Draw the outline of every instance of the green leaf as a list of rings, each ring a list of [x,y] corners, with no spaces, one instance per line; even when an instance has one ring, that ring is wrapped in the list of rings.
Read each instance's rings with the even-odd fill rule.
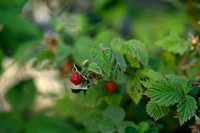
[[[7,99],[12,106],[14,110],[14,111],[19,112],[17,111],[22,111],[28,108],[33,104],[36,92],[36,89],[34,85],[32,80],[25,80],[27,81],[23,81],[18,84],[14,87],[9,90],[6,96]]]
[[[116,58],[114,52],[109,48],[108,48],[104,50],[103,51],[105,57],[108,61],[110,65],[110,66],[114,65],[115,60]]]
[[[188,85],[187,80],[181,77],[177,77],[172,75],[167,75],[168,80],[161,79],[163,80],[158,81],[150,88],[145,92],[145,95],[149,96],[153,101],[161,106],[165,106],[174,105],[176,103],[180,102],[182,96],[183,96],[188,93],[191,88]]]
[[[110,121],[114,124],[117,125],[122,121],[123,121],[123,120],[125,116],[125,111],[121,108],[115,105],[110,105],[103,113],[103,117],[105,120],[109,120]]]
[[[4,25],[5,27],[13,30],[13,32],[9,34],[15,34],[16,30],[17,31],[19,35],[19,33],[23,33],[37,37],[40,37],[41,35],[41,34],[37,28],[31,23],[27,20],[21,17],[20,14],[17,14],[10,11],[1,11],[0,14],[0,23]]]
[[[166,37],[162,40],[158,42],[157,41],[157,45],[170,52],[177,54],[181,54],[181,55],[189,49],[190,43],[190,42],[179,37],[181,36],[177,35],[179,34],[175,32],[171,32],[169,36]]]
[[[156,82],[153,86],[146,91],[145,94],[146,95],[152,99],[154,101],[161,106],[166,105],[164,106],[174,105],[174,104],[179,102],[181,97],[181,93],[179,93],[177,89],[171,84],[164,80],[163,80]]]
[[[153,71],[155,70],[149,69],[145,69],[137,71],[137,73],[140,77],[140,80],[139,81],[144,87],[149,88],[157,81],[163,79],[164,79],[164,78],[161,73],[157,72]]]
[[[123,45],[125,41],[123,39],[119,38],[114,38],[111,42],[110,44],[112,49],[118,51],[116,50],[120,50],[122,45]]]
[[[159,129],[155,128],[151,128],[153,129],[150,129],[146,132],[149,133],[159,133]]]
[[[81,36],[75,40],[74,47],[72,47],[73,49],[72,48],[73,52],[73,57],[76,63],[76,64],[81,65],[83,64],[81,63],[87,59],[90,59],[90,51],[91,47],[93,47],[95,43],[93,39],[87,36]]]
[[[92,71],[98,74],[102,74],[102,69],[96,64],[98,63],[91,63],[88,68],[88,70]]]
[[[82,66],[83,66],[87,63],[89,59],[87,59],[82,62]]]
[[[121,52],[115,52],[116,59],[117,63],[118,64],[120,68],[122,73],[125,71],[127,66],[123,56],[122,56]]]
[[[58,49],[57,47],[55,55],[56,56],[56,60],[57,62],[61,62],[65,60],[66,60],[66,59],[72,52],[72,48],[68,45],[58,45]]]
[[[119,104],[123,97],[121,93],[106,93],[104,97],[105,97],[105,101],[109,104]]]
[[[40,41],[36,40],[32,40],[34,41],[25,42],[27,43],[22,44],[19,46],[17,48],[13,55],[15,59],[22,61],[27,61],[37,56],[39,53],[41,49],[42,48],[37,47],[37,46],[36,44]]]
[[[123,109],[115,105],[111,105],[107,107],[105,111],[103,111],[103,119],[102,119],[98,122],[98,126],[101,132],[108,133],[114,133],[112,132],[117,131],[117,127],[121,125],[120,124],[123,120],[125,116],[125,113]]]
[[[12,0],[12,2],[4,0],[1,0],[0,3],[0,9],[2,13],[4,11],[2,10],[7,10],[11,11],[15,13],[21,13],[22,8],[23,8],[27,1],[28,0]]]
[[[120,127],[119,125],[118,128],[119,133],[125,133],[126,131],[127,126],[128,127],[132,127],[136,129],[137,127],[137,125],[131,121],[123,121],[120,123]]]
[[[58,116],[62,118],[73,118],[75,121],[83,123],[81,122],[84,122],[87,118],[91,118],[91,122],[97,118],[95,117],[99,117],[100,116],[96,113],[100,113],[98,112],[101,111],[96,108],[87,108],[83,106],[78,105],[78,104],[67,96],[66,96],[63,98],[58,100],[55,106],[54,105],[54,110],[56,114],[56,116]],[[88,113],[84,113],[84,114],[83,116],[83,112],[86,112]],[[91,117],[92,115],[92,119]]]
[[[125,60],[123,56],[120,52],[116,52],[112,50],[111,50],[109,46],[105,46],[104,51],[103,49],[104,57],[107,61],[108,60],[109,63],[112,70],[112,76],[116,78],[118,76],[120,75],[118,74],[122,74],[125,71],[127,66]]]
[[[171,81],[174,85],[175,86],[180,90],[178,91],[180,91],[185,94],[186,94],[191,90],[191,86],[188,84],[188,80],[186,78],[182,77],[177,77],[174,75],[167,75],[164,77],[167,77],[169,81]]]
[[[106,60],[103,56],[103,55],[102,51],[95,47],[92,47],[90,52],[91,56],[93,62],[98,64],[98,66],[100,66],[103,71],[109,76],[111,71],[111,67],[110,66],[108,60]]]
[[[138,60],[135,58],[134,58],[131,56],[127,54],[126,57],[126,58],[129,62],[131,67],[140,68],[140,64]]]
[[[197,107],[197,103],[196,101],[192,96],[186,95],[186,96],[182,98],[181,102],[178,104],[177,109],[177,110],[179,114],[179,121],[181,125],[186,121],[190,119],[191,117],[195,115]]]
[[[100,120],[97,122],[99,130],[104,133],[112,133],[116,131],[116,129],[115,125],[113,125],[110,121],[102,119],[103,120]]]
[[[135,127],[137,126],[132,122],[128,121],[123,121],[124,117],[125,117],[125,113],[123,109],[115,105],[111,105],[107,107],[105,111],[103,111],[103,118],[97,122],[99,128],[101,132],[106,133],[111,133],[115,132],[124,133],[126,128],[126,127],[130,126]]]
[[[16,115],[12,113],[0,113],[0,126],[1,124],[0,132],[3,133],[20,133],[20,132],[22,128],[22,121],[19,116],[20,115]]]
[[[138,78],[133,78],[135,79],[130,79],[127,85],[127,92],[128,94],[135,103],[138,104],[141,99],[142,99],[143,91],[142,87],[139,83],[139,82]]]
[[[40,69],[44,68],[42,69],[47,68],[48,68],[52,66],[52,65],[56,63],[55,62],[54,59],[55,61],[54,55],[51,51],[47,49],[48,50],[44,49],[46,50],[40,50],[38,54],[37,52],[36,58],[38,58],[34,61],[33,66],[34,67],[39,67]],[[48,62],[45,62],[47,63],[41,65],[41,62],[45,60],[48,60]]]
[[[114,38],[118,36],[119,35],[115,34],[117,33],[110,30],[102,30],[104,31],[100,31],[95,37],[96,41],[99,43],[104,43],[109,44]]]
[[[67,132],[72,133],[76,133],[77,130],[72,125],[72,124],[62,121],[56,118],[51,117],[47,116],[39,115],[35,117],[28,122],[27,125],[25,129],[26,133],[43,133],[44,131],[48,133],[62,133]]]
[[[125,133],[138,133],[137,129],[133,127],[130,126],[126,128]]]
[[[60,30],[64,30],[73,37],[75,38],[76,37],[81,34],[83,34],[86,30],[88,21],[87,23],[87,17],[84,16],[84,14],[76,13],[72,13],[67,16],[67,20],[63,22],[62,20],[58,20],[61,21],[57,23],[61,25],[62,26],[57,25],[57,27],[56,27],[58,31]]]
[[[90,87],[87,89],[87,94],[85,95],[82,93],[77,94],[77,97],[75,102],[80,105],[82,106],[89,107],[95,107],[99,105],[104,100],[104,96],[103,98],[105,92],[104,88],[104,84],[103,81],[98,81],[97,85]]]
[[[135,58],[142,63],[145,67],[148,66],[148,60],[149,62],[148,55],[146,48],[144,44],[136,40],[131,40],[126,42],[125,42],[123,46],[122,44],[122,49],[121,49],[124,55],[125,54],[129,56],[130,59],[130,57]]]
[[[185,78],[181,77],[177,77],[173,75],[167,75],[166,78],[166,80],[162,79],[163,80],[158,81],[150,88],[144,94],[150,97],[152,102],[149,102],[147,105],[147,111],[150,115],[151,116],[156,118],[154,119],[157,119],[161,117],[167,113],[167,109],[168,106],[178,103],[177,110],[179,113],[179,121],[181,125],[186,121],[192,117],[195,113],[197,108],[197,103],[193,97],[188,95],[185,95],[191,90],[191,86],[188,85],[188,81]],[[165,111],[166,111],[166,112],[162,112]]]
[[[148,130],[149,126],[150,125],[146,122],[142,122],[141,124],[140,122],[138,129],[139,133],[144,133]]]
[[[147,104],[146,108],[147,112],[150,116],[154,118],[155,121],[161,118],[166,115],[169,111],[170,110],[169,107],[161,106],[160,106],[152,101],[149,101]]]

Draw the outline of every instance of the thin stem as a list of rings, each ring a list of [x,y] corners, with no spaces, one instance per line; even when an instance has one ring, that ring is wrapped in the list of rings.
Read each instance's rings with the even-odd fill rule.
[[[197,22],[198,21],[197,14],[196,16],[194,5],[193,0],[187,0],[188,10],[189,10],[190,16],[194,30],[195,30],[196,34],[200,35],[200,28]]]

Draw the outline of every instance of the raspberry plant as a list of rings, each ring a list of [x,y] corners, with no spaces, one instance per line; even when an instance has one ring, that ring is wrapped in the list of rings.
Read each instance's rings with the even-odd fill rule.
[[[67,132],[72,133],[147,133],[170,132],[200,132],[200,127],[199,110],[200,100],[199,96],[200,76],[200,61],[199,57],[200,51],[199,34],[200,36],[199,15],[195,12],[199,11],[198,2],[194,0],[176,1],[171,0],[147,1],[98,0],[68,1],[56,1],[54,4],[47,0],[41,2],[25,0],[13,0],[11,3],[5,0],[0,2],[0,70],[1,74],[0,81],[0,128],[0,132],[17,133],[21,132],[28,133],[46,132],[59,133]],[[6,74],[15,67],[18,68],[17,72],[12,71],[9,77]],[[40,79],[46,77],[47,83],[39,83]],[[34,7],[45,7],[43,11],[36,9]],[[10,60],[14,60],[8,66]],[[44,72],[43,76],[39,77]]]

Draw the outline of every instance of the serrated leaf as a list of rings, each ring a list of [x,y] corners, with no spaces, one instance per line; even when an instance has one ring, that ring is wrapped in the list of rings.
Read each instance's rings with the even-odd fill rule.
[[[110,105],[103,113],[103,118],[97,122],[99,128],[101,132],[106,133],[111,133],[115,132],[124,133],[126,128],[127,127],[129,126],[136,127],[136,124],[132,123],[134,122],[128,121],[123,121],[124,117],[125,117],[125,113],[123,109],[120,107],[116,105]]]
[[[103,52],[105,56],[105,57],[109,62],[109,63],[111,66],[114,65],[115,58],[116,58],[114,53],[113,52],[109,47],[107,50],[106,48]]]
[[[147,112],[150,116],[154,118],[154,120],[157,120],[163,117],[164,116],[169,112],[170,108],[169,107],[161,106],[160,106],[152,101],[149,101],[147,104],[146,108]]]
[[[127,85],[127,92],[133,101],[134,101],[137,105],[142,98],[143,92],[142,86],[139,84],[138,78],[134,78],[136,79],[130,79]]]
[[[102,74],[102,69],[96,64],[98,63],[91,63],[88,68],[88,70],[92,71],[98,74]]]
[[[111,71],[111,68],[109,64],[108,60],[106,60],[103,56],[103,55],[102,51],[96,48],[97,47],[92,47],[90,52],[93,63],[94,62],[98,64],[98,66],[100,66],[105,73],[109,76]]]
[[[116,131],[116,129],[115,125],[113,125],[110,121],[102,119],[97,122],[99,130],[104,133],[112,133]]]
[[[149,96],[154,104],[158,104],[157,105],[153,105],[150,101],[147,106],[147,110],[151,116],[152,110],[153,111],[157,110],[156,109],[152,109],[153,108],[152,105],[155,108],[158,106],[166,106],[165,107],[165,108],[176,103],[178,103],[177,111],[179,112],[179,121],[181,125],[186,121],[192,117],[195,113],[197,108],[197,103],[194,98],[188,95],[185,95],[191,90],[191,86],[188,85],[188,81],[185,78],[181,77],[177,77],[173,75],[167,75],[166,78],[166,80],[162,79],[163,80],[158,81],[149,89],[145,92],[145,95]],[[152,117],[159,118],[159,113],[162,117],[161,113],[155,112],[153,117],[153,113],[152,116]],[[163,109],[166,110],[168,109]]]
[[[117,63],[118,64],[120,68],[122,73],[125,71],[127,66],[125,61],[124,58],[120,52],[115,52],[116,59]]]
[[[112,132],[117,131],[117,127],[121,125],[120,124],[123,120],[125,116],[125,114],[124,110],[116,105],[111,105],[107,107],[105,111],[103,111],[103,119],[102,119],[98,122],[98,126],[101,131],[101,132],[110,133],[114,133]]]
[[[137,73],[140,77],[139,83],[140,82],[144,87],[149,88],[154,84],[152,83],[154,83],[159,80],[164,79],[164,78],[162,74],[158,72],[153,71],[155,70],[149,69],[145,69],[137,71]]]
[[[163,79],[164,80],[157,81],[152,87],[147,90],[144,94],[151,98],[153,101],[161,106],[165,106],[174,105],[174,104],[179,102],[182,95],[185,95],[181,93],[177,90],[177,88],[172,83],[167,81]]]
[[[127,66],[125,60],[123,56],[120,52],[116,52],[112,50],[111,50],[109,46],[108,46],[106,47],[105,47],[104,51],[103,49],[104,57],[107,61],[108,60],[109,63],[112,70],[112,75],[114,78],[118,78],[116,77],[120,75],[118,74],[122,74],[125,71]]]
[[[123,53],[132,57],[132,58],[136,58],[139,61],[145,66],[148,66],[148,54],[146,48],[144,44],[136,40],[132,40],[125,42],[125,43],[122,47],[122,49],[121,49]]]
[[[172,82],[175,87],[177,87],[177,89],[178,89],[185,94],[186,94],[191,90],[191,86],[188,84],[188,80],[186,78],[182,77],[178,77],[174,75],[167,75],[164,77],[167,77],[169,81],[170,80]]]
[[[166,37],[162,40],[156,43],[157,45],[170,52],[177,54],[181,54],[181,55],[188,50],[190,45],[189,41],[185,40],[179,37],[181,36],[177,35],[179,34],[175,32],[171,32],[169,36]]]
[[[133,46],[129,44],[130,45],[124,45],[122,46],[122,50],[123,54],[129,55],[129,56],[133,58],[137,58],[138,60],[139,61],[140,61],[140,57],[138,52],[135,47],[136,46]]]
[[[113,71],[112,75],[113,73],[112,77],[113,75],[114,79],[118,79],[116,78],[119,77],[122,73],[119,72],[119,66],[118,65],[114,65]],[[114,64],[118,64],[116,62],[116,60]]]
[[[121,46],[123,45],[125,41],[121,38],[114,38],[111,42],[110,44],[112,49],[116,50],[120,50]]]
[[[133,56],[127,55],[126,56],[126,57],[129,62],[131,67],[140,68],[140,66],[139,61],[135,58],[131,57]]]
[[[179,120],[181,126],[185,121],[186,121],[190,119],[191,117],[195,115],[197,107],[197,103],[196,101],[192,96],[186,95],[186,96],[182,98],[181,102],[179,103],[177,107],[178,107],[177,110],[179,114]]]
[[[123,120],[125,116],[125,111],[123,109],[116,105],[110,105],[103,113],[103,118],[106,120],[112,121],[112,123],[118,125],[122,120],[123,122]]]

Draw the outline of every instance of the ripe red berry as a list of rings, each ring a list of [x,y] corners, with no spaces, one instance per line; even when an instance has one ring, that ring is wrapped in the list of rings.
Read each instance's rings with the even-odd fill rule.
[[[64,72],[68,72],[72,70],[73,66],[73,64],[69,63],[65,63],[62,67],[62,68]]]
[[[78,72],[72,72],[71,76],[70,77],[71,82],[75,84],[76,85],[80,84],[83,79],[83,78],[81,75],[80,76]]]
[[[200,125],[199,124],[195,124],[195,127],[199,129],[200,129]]]
[[[117,84],[115,82],[111,81],[106,81],[104,85],[107,92],[111,93],[115,91],[117,87]]]

